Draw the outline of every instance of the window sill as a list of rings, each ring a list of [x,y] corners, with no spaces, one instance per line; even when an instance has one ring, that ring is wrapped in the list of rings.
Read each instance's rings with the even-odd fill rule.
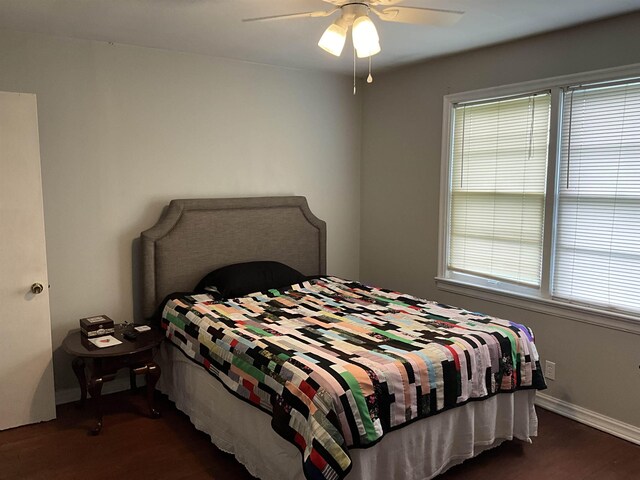
[[[568,319],[570,320],[634,334],[640,335],[640,318],[558,301],[509,292],[483,286],[471,285],[460,281],[439,277],[435,278],[437,288],[444,291],[500,304],[524,309],[530,311]]]

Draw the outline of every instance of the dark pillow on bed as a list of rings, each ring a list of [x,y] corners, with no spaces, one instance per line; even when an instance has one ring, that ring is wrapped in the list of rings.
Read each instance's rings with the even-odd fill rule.
[[[243,296],[249,293],[287,286],[304,281],[308,278],[296,270],[284,264],[273,261],[258,261],[252,262],[235,264],[216,269],[205,276],[195,288],[195,292],[210,293],[214,287],[223,298],[231,298]]]

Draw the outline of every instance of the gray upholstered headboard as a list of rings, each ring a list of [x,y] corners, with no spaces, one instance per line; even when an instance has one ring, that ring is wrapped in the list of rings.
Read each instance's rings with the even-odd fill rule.
[[[304,197],[284,196],[271,197],[172,200],[156,225],[141,233],[141,248],[143,276],[143,313],[145,318],[149,318],[162,300],[170,293],[178,291],[190,291],[205,274],[212,270],[229,264],[260,260],[270,260],[282,262],[307,275],[326,274],[326,224],[311,212]]]

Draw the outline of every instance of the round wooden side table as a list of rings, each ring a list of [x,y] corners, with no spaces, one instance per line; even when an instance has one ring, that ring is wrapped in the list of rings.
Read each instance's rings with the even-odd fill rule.
[[[88,338],[77,329],[69,332],[62,345],[64,350],[75,357],[72,363],[73,369],[78,379],[81,390],[80,406],[84,406],[88,392],[95,401],[97,425],[89,431],[95,435],[99,434],[103,425],[103,416],[101,402],[101,393],[103,384],[114,379],[118,370],[125,368],[129,368],[131,389],[135,389],[135,376],[144,374],[146,378],[146,389],[149,412],[151,418],[158,418],[161,414],[154,407],[154,391],[161,372],[159,367],[153,360],[153,349],[159,345],[165,337],[159,329],[153,328],[146,332],[136,332],[137,336],[136,340],[128,340],[122,336],[126,331],[132,329],[132,325],[116,324],[113,336],[123,343],[117,345],[103,348],[97,347],[90,342]],[[89,379],[85,376],[88,369]],[[90,359],[89,366],[85,361]]]

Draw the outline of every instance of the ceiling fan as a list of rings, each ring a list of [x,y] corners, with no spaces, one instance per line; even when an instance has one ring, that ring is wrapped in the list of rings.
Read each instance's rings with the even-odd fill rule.
[[[369,74],[367,78],[367,83],[373,83],[371,72],[371,57],[381,51],[377,30],[373,22],[368,16],[371,12],[383,21],[423,25],[446,26],[455,24],[465,12],[461,11],[427,8],[395,6],[404,0],[363,0],[359,1],[343,0],[323,0],[324,2],[332,4],[335,8],[325,10],[243,19],[243,22],[258,22],[282,20],[298,18],[309,18],[328,17],[340,10],[340,16],[325,30],[317,45],[329,53],[339,57],[343,51],[349,27],[352,27],[352,37],[354,49],[353,74],[353,93],[356,94],[356,58],[369,58]]]
[[[404,0],[364,0],[360,1],[340,0],[322,0],[335,6],[331,10],[326,10],[243,19],[243,22],[259,22],[301,18],[309,18],[328,17],[340,10],[340,17],[326,29],[318,44],[324,50],[336,56],[340,56],[344,47],[348,30],[351,26],[354,47],[358,58],[369,58],[381,51],[376,27],[369,17],[370,12],[383,21],[423,25],[446,26],[453,25],[460,19],[464,12],[452,10],[396,6]]]

